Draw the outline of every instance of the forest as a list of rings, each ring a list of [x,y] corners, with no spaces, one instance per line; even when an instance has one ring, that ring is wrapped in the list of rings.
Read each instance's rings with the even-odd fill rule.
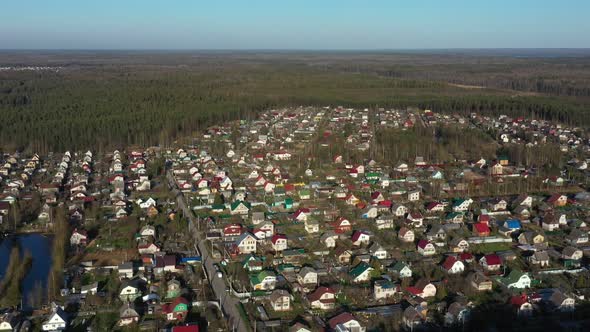
[[[41,53],[29,52],[24,54],[0,53],[0,67],[55,66],[55,70],[0,70],[0,148],[6,151],[30,149],[40,153],[89,148],[101,151],[131,144],[167,146],[182,136],[194,134],[206,127],[239,118],[250,119],[263,109],[300,105],[367,107],[413,107],[428,108],[438,112],[467,114],[477,112],[493,115],[527,116],[558,121],[568,124],[587,127],[590,123],[587,116],[590,105],[590,57],[517,58],[508,56],[437,54],[377,54],[337,53],[333,54],[265,53],[155,53]]]

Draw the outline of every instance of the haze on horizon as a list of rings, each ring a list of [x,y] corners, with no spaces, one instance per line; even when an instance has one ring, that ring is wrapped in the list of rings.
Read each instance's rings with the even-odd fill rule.
[[[443,1],[431,0],[408,1],[378,0],[368,2],[341,0],[283,2],[263,0],[253,1],[170,2],[146,0],[105,1],[95,2],[67,0],[48,1],[33,0],[5,2],[0,13],[0,49],[235,49],[336,50],[476,48],[590,48],[590,21],[586,17],[590,9],[590,2],[581,0],[552,1],[548,0]]]

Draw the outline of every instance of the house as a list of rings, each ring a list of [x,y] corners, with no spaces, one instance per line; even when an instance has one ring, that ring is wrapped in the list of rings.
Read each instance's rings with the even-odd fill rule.
[[[386,259],[388,255],[388,253],[382,246],[375,242],[369,247],[369,253],[374,257],[378,259]]]
[[[318,233],[319,231],[319,222],[313,219],[309,219],[304,221],[304,227],[307,233],[311,234]]]
[[[235,240],[235,245],[238,249],[239,254],[248,254],[256,252],[257,244],[257,238],[249,232],[243,232],[245,233],[241,234],[239,238]]]
[[[141,228],[139,234],[143,237],[156,237],[156,230],[154,226],[150,225],[146,225]]]
[[[19,312],[15,311],[11,311],[5,313],[0,316],[0,331],[15,331],[19,330],[17,328],[21,320]]]
[[[465,267],[463,263],[454,256],[448,256],[445,260],[442,265],[442,269],[449,274],[456,274],[463,273],[465,269]]]
[[[520,317],[527,317],[531,316],[534,310],[532,303],[529,300],[528,296],[525,294],[519,294],[521,295],[516,295],[511,297],[509,301],[509,302],[517,311],[517,315]]]
[[[556,207],[562,207],[566,205],[567,205],[567,197],[566,195],[558,194],[554,194],[548,198],[546,202],[550,205]]]
[[[78,246],[76,245],[84,246],[87,244],[87,240],[88,236],[86,231],[82,230],[75,229],[72,233],[72,234],[70,238],[70,244],[73,246]]]
[[[166,298],[170,299],[175,298],[179,296],[181,291],[181,285],[179,281],[175,279],[171,279],[167,284]]]
[[[485,291],[492,290],[492,283],[491,279],[486,276],[482,273],[478,271],[479,272],[474,272],[470,273],[467,277],[467,280],[469,283],[475,290],[480,291]]]
[[[233,215],[246,215],[249,213],[251,206],[249,202],[241,201],[234,201],[230,206],[230,213]]]
[[[65,331],[68,324],[68,318],[66,313],[58,306],[52,303],[52,312],[49,316],[47,320],[42,323],[42,331]]]
[[[265,216],[264,212],[254,212],[253,211],[251,220],[253,225],[257,225],[265,221]]]
[[[541,267],[548,267],[550,262],[550,258],[548,253],[546,252],[548,251],[535,251],[532,255],[528,257],[531,264],[538,265]]]
[[[497,198],[490,201],[489,204],[492,211],[503,211],[507,209],[507,201],[503,199],[499,198]]]
[[[339,263],[344,264],[349,264],[351,260],[352,255],[351,251],[343,247],[339,247],[334,252],[337,259]]]
[[[267,270],[263,270],[250,276],[250,284],[254,290],[274,290],[277,280],[275,272]]]
[[[430,242],[424,239],[419,241],[417,245],[417,252],[424,256],[431,256],[435,254],[436,254],[436,249],[434,245]]]
[[[241,224],[233,223],[232,224],[226,225],[223,229],[223,234],[224,240],[229,241],[235,241],[244,232],[244,228]]]
[[[457,237],[452,240],[450,244],[450,248],[452,252],[457,253],[461,253],[466,252],[468,251],[470,246],[468,241],[464,239]]]
[[[300,285],[307,285],[314,284],[314,285],[318,283],[318,274],[314,268],[307,266],[301,269],[297,274],[297,280]]]
[[[408,200],[411,201],[416,201],[420,200],[420,190],[412,190],[414,191],[409,191],[407,195],[408,195]]]
[[[514,288],[521,289],[530,288],[531,283],[531,279],[529,275],[525,272],[519,271],[515,269],[510,272],[508,276],[498,279],[502,284],[508,288]]]
[[[510,219],[505,221],[503,226],[507,229],[511,231],[516,231],[521,229],[521,225],[520,220],[514,219]]]
[[[501,175],[503,174],[503,165],[498,162],[494,162],[490,167],[490,173],[492,176]]]
[[[452,213],[448,213],[445,217],[445,222],[455,224],[462,224],[464,219],[464,214],[461,212],[450,212]]]
[[[335,296],[335,291],[331,288],[322,286],[317,288],[314,292],[310,293],[307,297],[308,300],[312,309],[329,310],[334,309],[336,301]]]
[[[485,271],[490,272],[495,272],[500,270],[501,266],[501,261],[500,257],[496,254],[486,254],[479,260],[480,266],[481,264]]]
[[[152,243],[148,243],[146,244],[142,244],[138,245],[138,250],[139,254],[153,254],[160,251],[160,249],[156,244]]]
[[[138,313],[135,309],[133,305],[130,303],[125,303],[119,310],[119,320],[117,324],[120,327],[129,325],[138,322],[140,317]]]
[[[543,217],[542,224],[542,228],[550,232],[554,231],[559,229],[560,227],[559,219],[557,218],[552,214],[547,214]]]
[[[567,246],[562,250],[561,257],[566,260],[571,260],[578,261],[582,259],[583,255],[583,254],[582,250],[578,249],[575,247],[571,246]]]
[[[443,212],[445,208],[445,205],[440,202],[431,202],[426,205],[426,210],[428,213],[432,213]]]
[[[436,292],[437,292],[436,286],[432,283],[424,279],[420,279],[414,286],[407,287],[406,286],[405,291],[414,296],[422,297],[423,298],[432,297],[436,296]]]
[[[352,230],[352,226],[351,222],[347,219],[342,217],[339,217],[336,221],[332,223],[333,228],[336,233],[340,234],[344,233],[349,232]]]
[[[445,240],[447,236],[447,234],[445,230],[445,228],[440,225],[434,224],[431,228],[431,229],[427,232],[426,237],[428,241],[432,241]]]
[[[397,217],[401,217],[405,216],[408,212],[408,208],[401,204],[397,203],[392,206],[392,213]]]
[[[473,201],[472,199],[458,199],[454,201],[452,207],[454,212],[463,212],[468,211],[469,208]]]
[[[180,296],[176,298],[172,301],[173,302],[162,305],[162,312],[166,317],[167,321],[184,321],[188,313],[188,307],[189,303],[188,300],[181,296]]]
[[[582,232],[582,231],[578,229],[574,229],[566,236],[566,240],[572,245],[576,245],[585,244],[589,242],[588,233],[586,232]]]
[[[549,289],[545,291],[539,291],[540,294],[543,301],[549,305],[552,308],[558,311],[565,312],[569,312],[574,311],[576,302],[574,297],[568,296],[558,289]]]
[[[269,298],[269,300],[270,304],[274,311],[287,311],[291,310],[290,301],[290,294],[285,290],[274,290],[271,294]]]
[[[349,271],[349,275],[351,276],[353,282],[357,283],[370,281],[371,277],[371,273],[374,269],[364,262],[361,262],[356,266]]]
[[[369,244],[369,243],[371,239],[371,235],[368,233],[364,231],[356,231],[352,234],[351,239],[353,245],[358,246],[365,245]]]
[[[532,196],[531,196],[525,194],[518,196],[513,202],[513,206],[517,207],[520,206],[525,206],[529,208],[533,207],[532,206],[533,200]]]
[[[519,235],[517,239],[519,244],[526,245],[539,245],[544,243],[545,241],[545,237],[541,234],[531,231],[527,231],[520,234]]]
[[[242,262],[242,267],[246,270],[250,272],[256,271],[260,271],[263,269],[264,261],[264,257],[259,257],[252,254],[249,254]]]
[[[121,279],[125,278],[130,279],[133,277],[135,271],[134,270],[134,266],[132,262],[126,262],[124,263],[119,265],[117,269],[118,269],[118,274]]]
[[[364,219],[373,219],[377,217],[378,215],[378,211],[377,207],[373,206],[367,206],[361,213],[361,218]]]
[[[347,312],[344,312],[328,320],[328,324],[333,331],[342,332],[365,332],[366,328],[361,325],[359,321],[355,319],[353,315]]]
[[[374,282],[373,291],[373,295],[375,300],[380,300],[390,298],[394,296],[397,290],[397,286],[395,284],[388,280],[378,280]]]
[[[88,294],[92,295],[97,293],[98,291],[98,282],[95,282],[90,284],[81,286],[81,290],[80,293],[83,294]]]
[[[400,278],[408,278],[412,277],[412,271],[410,267],[405,263],[401,261],[397,261],[392,267],[388,269],[390,271],[395,275],[399,277]]]
[[[407,330],[413,331],[414,329],[418,330],[425,321],[427,311],[422,309],[421,306],[409,306],[403,311],[402,321],[405,328]]]
[[[457,323],[464,323],[469,314],[470,310],[468,307],[458,302],[452,302],[449,306],[445,315],[444,319],[444,323],[447,327]]]
[[[336,239],[339,237],[333,231],[329,231],[321,235],[320,240],[320,242],[324,244],[327,248],[334,248],[336,245]]]
[[[273,249],[277,252],[281,251],[286,250],[288,246],[287,239],[286,235],[280,234],[275,234],[274,236],[273,234],[271,241]]]
[[[384,229],[390,229],[394,227],[394,222],[393,217],[392,215],[388,213],[389,214],[383,214],[379,216],[375,219],[375,223],[377,227],[377,229],[381,230]]]
[[[424,219],[421,213],[417,212],[411,212],[413,213],[409,213],[407,217],[407,222],[413,227],[418,228],[423,226],[423,221]]]
[[[415,238],[415,235],[413,231],[412,230],[405,227],[403,227],[399,230],[398,235],[398,237],[401,241],[406,243],[410,243],[414,242]]]
[[[134,300],[142,295],[138,279],[134,279],[132,280],[124,280],[121,286],[121,289],[119,293],[119,298],[124,302],[128,301],[129,302],[133,302]]]

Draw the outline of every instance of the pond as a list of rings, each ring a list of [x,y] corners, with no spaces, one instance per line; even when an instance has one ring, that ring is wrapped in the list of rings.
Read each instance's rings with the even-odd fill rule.
[[[4,277],[9,260],[11,250],[17,244],[20,248],[22,257],[26,251],[30,252],[33,258],[32,265],[22,284],[23,304],[26,308],[29,295],[34,288],[36,284],[40,284],[44,292],[44,297],[46,294],[48,277],[52,264],[52,237],[35,233],[31,234],[11,235],[1,240],[0,245],[0,279]]]

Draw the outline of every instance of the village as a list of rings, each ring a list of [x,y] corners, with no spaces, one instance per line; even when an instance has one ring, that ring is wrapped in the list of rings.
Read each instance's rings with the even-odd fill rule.
[[[543,324],[531,317],[559,317],[554,322],[581,329],[587,318],[590,274],[587,268],[590,251],[590,203],[589,182],[590,138],[587,130],[539,119],[521,117],[445,114],[423,109],[352,109],[341,107],[300,107],[265,111],[256,119],[225,122],[165,147],[123,147],[117,150],[39,154],[7,153],[0,158],[0,225],[8,237],[33,232],[67,237],[63,281],[57,290],[47,281],[47,293],[27,305],[5,307],[0,314],[0,330],[83,331],[120,330],[163,331],[344,331],[476,329],[490,319],[505,319],[525,325]],[[65,224],[67,235],[56,233]]]

